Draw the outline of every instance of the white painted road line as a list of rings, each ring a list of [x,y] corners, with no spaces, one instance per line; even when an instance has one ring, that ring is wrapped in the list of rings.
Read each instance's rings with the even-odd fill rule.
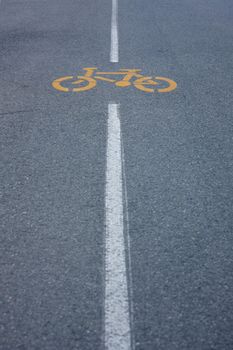
[[[107,153],[106,178],[106,192],[105,196],[106,216],[106,233],[105,278],[105,334],[104,341],[106,350],[131,350],[131,345],[130,318],[129,309],[128,287],[126,267],[126,258],[124,234],[123,202],[122,157],[121,128],[119,112],[119,106],[116,104],[109,104],[108,109],[108,130]]]
[[[110,62],[115,63],[119,62],[119,52],[118,33],[118,0],[112,0],[112,11],[111,30],[111,45],[110,58]]]
[[[133,331],[134,319],[133,293],[133,282],[132,271],[131,250],[131,241],[130,237],[129,220],[128,202],[127,183],[126,175],[125,162],[125,156],[124,147],[123,136],[121,132],[122,158],[122,165],[123,187],[124,198],[125,208],[125,212],[124,210],[125,215],[124,219],[126,227],[125,228],[126,233],[125,238],[125,242],[127,254],[128,264],[128,285],[129,309],[130,321],[131,343],[131,349],[134,350],[135,348],[135,340]]]

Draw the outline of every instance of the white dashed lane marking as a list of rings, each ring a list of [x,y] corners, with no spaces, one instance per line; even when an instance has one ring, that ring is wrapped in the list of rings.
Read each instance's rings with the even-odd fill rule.
[[[119,105],[115,104],[109,104],[108,111],[108,130],[106,176],[106,192],[105,196],[106,216],[106,234],[105,278],[105,350],[131,350],[130,318],[127,274],[126,265],[126,257],[124,233],[124,217],[123,194],[123,163],[122,154],[121,127],[119,111]]]
[[[119,51],[118,32],[118,0],[112,0],[112,11],[111,30],[111,43],[110,58],[110,62],[115,63],[119,62]]]

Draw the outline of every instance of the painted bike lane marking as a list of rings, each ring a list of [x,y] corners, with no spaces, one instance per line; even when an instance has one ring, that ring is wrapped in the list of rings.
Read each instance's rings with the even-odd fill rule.
[[[112,0],[112,9],[111,28],[111,43],[110,58],[110,62],[114,63],[118,63],[119,61],[119,48],[118,29],[118,0]]]
[[[126,242],[124,232],[124,196],[126,204],[126,220],[128,225],[128,210],[126,185],[124,163],[124,152],[122,138],[119,104],[111,103],[108,106],[107,146],[106,163],[106,178],[105,201],[106,222],[105,251],[105,296],[104,319],[104,344],[105,350],[132,350],[132,334],[131,330],[132,318],[130,307],[132,304],[129,299],[133,294],[128,292],[130,287],[128,276],[131,276],[131,271],[127,271],[126,260],[127,253],[129,262],[128,269],[131,269],[129,242],[129,231],[127,226]],[[119,59],[118,26],[118,0],[112,0],[111,48],[110,53],[110,62],[117,63]],[[129,247],[126,253],[126,243]]]
[[[157,77],[143,75],[141,72],[141,69],[120,69],[117,71],[112,71],[108,72],[98,71],[98,68],[94,67],[88,67],[83,69],[85,73],[83,75],[71,76],[66,76],[55,79],[52,83],[53,88],[59,91],[64,92],[81,92],[91,90],[97,86],[97,82],[102,81],[102,82],[114,84],[118,88],[123,88],[134,87],[137,89],[147,93],[166,93],[175,90],[177,86],[176,82],[168,78],[164,77],[156,76]]]
[[[126,261],[126,254],[124,232],[124,216],[123,193],[123,166],[122,151],[121,128],[119,109],[119,105],[115,104],[109,104],[108,109],[107,146],[106,169],[106,190],[105,199],[106,221],[105,256],[105,323],[104,344],[106,350],[131,350],[131,334],[130,323],[129,300]]]

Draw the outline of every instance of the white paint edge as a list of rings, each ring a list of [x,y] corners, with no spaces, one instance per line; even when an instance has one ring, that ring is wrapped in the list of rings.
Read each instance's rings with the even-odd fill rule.
[[[116,104],[109,104],[108,109],[108,133],[107,150],[106,183],[105,205],[106,213],[106,233],[105,246],[106,250],[105,257],[105,315],[104,324],[105,328],[104,341],[106,350],[131,350],[131,340],[130,319],[129,304],[128,287],[126,265],[126,258],[124,232],[123,184],[122,153],[121,132],[121,127],[119,113],[119,106]]]
[[[118,32],[118,0],[112,0],[112,10],[111,29],[111,43],[110,58],[110,62],[115,63],[119,62],[119,51]]]
[[[129,308],[130,322],[131,344],[131,350],[135,350],[135,336],[133,331],[134,319],[134,306],[133,299],[134,301],[133,294],[133,281],[132,270],[131,249],[130,229],[129,224],[129,218],[128,201],[127,182],[125,166],[125,155],[123,137],[121,132],[122,155],[122,169],[124,197],[125,207],[125,211],[126,233],[126,243],[128,263],[128,280],[129,302]]]

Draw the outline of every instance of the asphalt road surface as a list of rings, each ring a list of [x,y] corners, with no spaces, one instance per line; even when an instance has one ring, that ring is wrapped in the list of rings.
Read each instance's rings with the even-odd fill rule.
[[[0,350],[233,350],[233,107],[232,81],[233,77],[233,1],[227,0],[2,0],[0,4],[0,76],[1,203],[0,328]],[[101,72],[119,72],[119,69],[140,69],[137,77],[116,85],[124,76],[97,74]],[[171,84],[154,77],[167,77],[178,85],[172,91],[157,91],[168,88]],[[99,68],[84,75],[87,67]],[[51,84],[59,78],[69,76],[55,85]]]

